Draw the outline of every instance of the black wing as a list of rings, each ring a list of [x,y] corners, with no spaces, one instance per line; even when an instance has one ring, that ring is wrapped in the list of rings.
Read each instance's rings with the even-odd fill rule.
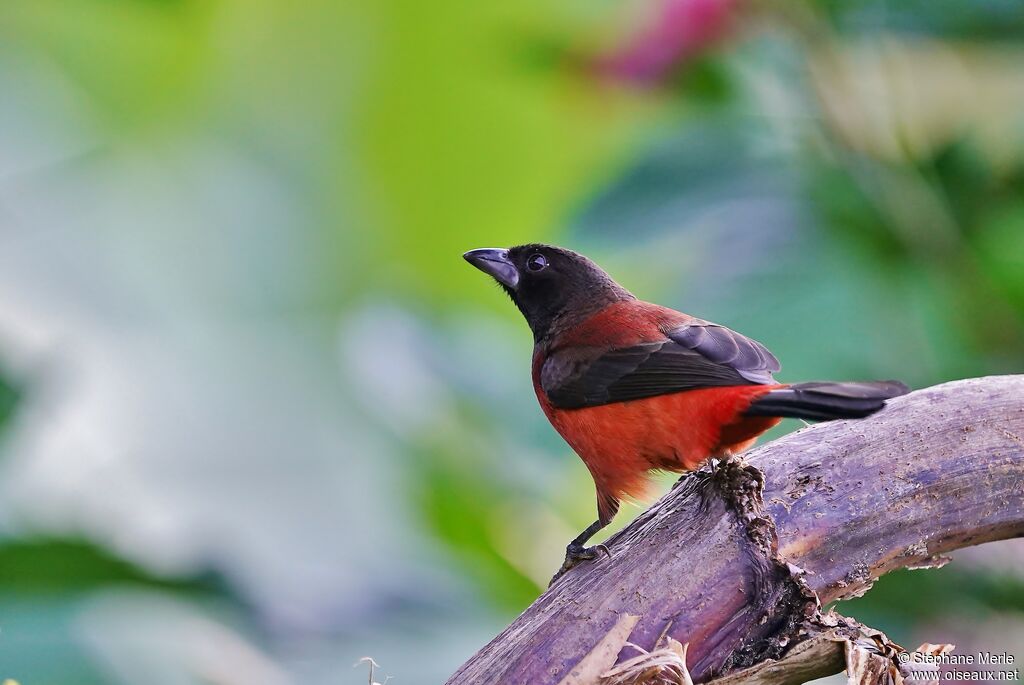
[[[543,364],[540,374],[541,387],[554,406],[565,409],[581,408],[644,398],[698,388],[773,383],[772,373],[780,369],[779,361],[761,344],[725,327],[695,319],[689,323],[667,331],[665,340],[612,350],[578,347],[554,352]]]

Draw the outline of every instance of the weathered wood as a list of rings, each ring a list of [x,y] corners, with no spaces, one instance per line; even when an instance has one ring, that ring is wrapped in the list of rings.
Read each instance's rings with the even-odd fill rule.
[[[879,575],[896,568],[934,564],[938,556],[959,547],[1024,535],[1024,375],[956,381],[906,395],[870,419],[822,424],[799,431],[747,454],[747,466],[734,462],[687,476],[667,495],[607,542],[613,554],[573,569],[453,675],[448,684],[488,683],[545,685],[559,683],[627,614],[639,617],[628,640],[650,651],[663,633],[688,646],[686,663],[695,682],[775,658],[806,635],[806,619],[814,613],[817,597],[824,603],[864,592]]]
[[[1024,535],[1024,375],[963,380],[929,388],[889,402],[892,406],[869,420],[817,425],[762,447],[749,460],[766,473],[765,504],[778,529],[780,554],[809,572],[806,581],[824,603],[862,593],[878,576],[897,568],[927,565],[931,559],[958,548]]]

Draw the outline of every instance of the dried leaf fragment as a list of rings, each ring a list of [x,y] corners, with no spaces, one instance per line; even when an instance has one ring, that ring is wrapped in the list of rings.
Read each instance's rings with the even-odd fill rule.
[[[557,685],[598,685],[601,675],[614,665],[619,653],[626,644],[629,637],[640,617],[636,615],[624,614],[585,657],[571,669],[569,673]]]
[[[686,663],[687,646],[670,637],[664,637],[664,645],[650,652],[632,643],[627,644],[639,651],[639,655],[621,663],[602,675],[599,681],[600,685],[693,685]]]

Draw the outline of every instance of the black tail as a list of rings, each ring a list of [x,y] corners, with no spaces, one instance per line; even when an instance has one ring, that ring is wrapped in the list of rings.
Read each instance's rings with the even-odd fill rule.
[[[909,392],[909,388],[899,381],[876,381],[872,382],[812,382],[797,384],[771,391],[755,400],[746,411],[746,415],[799,418],[810,420],[827,420],[866,417],[880,410],[885,404],[885,400]]]

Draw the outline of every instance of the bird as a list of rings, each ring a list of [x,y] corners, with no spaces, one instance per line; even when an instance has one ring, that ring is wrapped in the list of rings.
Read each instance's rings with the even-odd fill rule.
[[[651,471],[690,472],[713,458],[727,458],[749,449],[760,435],[787,417],[814,421],[864,418],[882,409],[888,399],[910,391],[900,381],[780,383],[773,376],[781,367],[778,360],[763,344],[724,326],[637,298],[586,256],[564,248],[537,243],[505,248],[484,248],[467,251],[463,259],[493,278],[521,311],[533,334],[532,382],[540,407],[553,427],[584,462],[595,482],[598,518],[567,545],[565,560],[552,582],[580,562],[610,553],[605,545],[585,546],[589,540],[612,521],[624,499],[642,499],[648,490]]]

